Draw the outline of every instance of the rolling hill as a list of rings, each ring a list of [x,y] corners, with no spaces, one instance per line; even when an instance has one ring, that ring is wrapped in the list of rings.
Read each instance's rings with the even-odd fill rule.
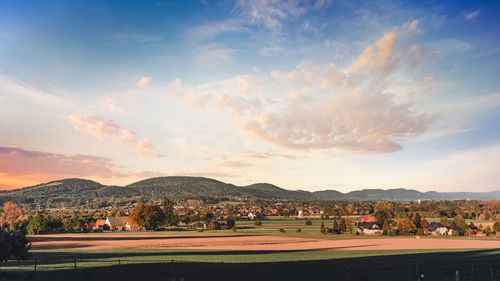
[[[142,201],[154,198],[162,198],[166,197],[173,198],[195,199],[212,198],[237,198],[248,199],[253,198],[269,200],[276,199],[301,200],[350,200],[383,201],[449,200],[469,199],[500,200],[500,191],[484,192],[458,192],[442,193],[433,191],[429,192],[421,192],[414,190],[401,188],[397,189],[366,189],[344,193],[333,190],[325,190],[312,192],[300,190],[289,190],[267,183],[258,183],[245,186],[238,186],[213,179],[200,177],[171,176],[152,178],[140,181],[124,186],[106,186],[94,181],[76,178],[59,180],[14,190],[0,192],[0,202],[11,201],[23,204],[39,205],[45,207],[58,204],[67,207],[81,206],[86,202],[100,202],[102,207],[111,200],[120,201],[134,200]]]

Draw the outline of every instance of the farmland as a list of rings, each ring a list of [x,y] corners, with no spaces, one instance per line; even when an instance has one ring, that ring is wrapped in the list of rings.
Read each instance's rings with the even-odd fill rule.
[[[311,276],[335,275],[340,280],[413,280],[417,270],[427,274],[426,280],[445,280],[452,277],[456,270],[461,270],[464,276],[470,276],[472,269],[476,278],[487,277],[500,270],[500,238],[432,237],[396,237],[342,234],[338,235],[323,235],[318,232],[320,220],[312,220],[312,225],[306,225],[303,220],[288,219],[277,217],[262,222],[262,226],[257,226],[252,222],[238,221],[238,231],[225,230],[200,232],[179,227],[172,228],[168,231],[146,232],[124,232],[49,234],[31,236],[33,258],[27,261],[11,262],[2,265],[2,280],[16,280],[22,278],[37,280],[86,280],[90,278],[97,280],[140,280],[139,276],[147,271],[149,280],[171,280],[182,277],[186,280],[233,280],[233,277],[242,280],[274,280],[278,279],[298,280]],[[368,271],[356,271],[356,266],[361,263]],[[286,229],[286,233],[279,233],[278,228]],[[37,272],[33,273],[36,259]],[[295,231],[299,228],[303,229],[299,234]],[[377,276],[368,276],[368,272]]]

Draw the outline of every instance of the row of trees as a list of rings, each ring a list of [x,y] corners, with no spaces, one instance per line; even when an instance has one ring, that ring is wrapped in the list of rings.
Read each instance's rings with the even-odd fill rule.
[[[354,229],[353,223],[351,222],[350,218],[341,218],[339,224],[335,219],[332,226],[332,228],[326,227],[325,226],[323,221],[321,224],[320,229],[320,233],[325,234],[330,233],[335,234],[339,234],[346,233],[348,232],[352,234]]]

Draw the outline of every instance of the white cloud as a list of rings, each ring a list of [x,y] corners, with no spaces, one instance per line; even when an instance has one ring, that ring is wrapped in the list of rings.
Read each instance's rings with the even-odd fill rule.
[[[140,137],[133,131],[122,128],[112,120],[106,120],[100,117],[93,115],[60,115],[59,117],[73,124],[75,130],[83,132],[96,138],[101,141],[110,140],[117,143],[124,144],[134,147],[139,150],[130,153],[146,157],[164,157],[159,152],[157,148],[155,148],[150,140],[145,138]]]
[[[151,77],[143,76],[136,84],[137,87],[144,87],[150,84],[150,83],[152,79]]]
[[[198,46],[195,56],[195,60],[200,64],[207,66],[212,66],[232,62],[234,58],[233,54],[235,53],[235,50],[227,48],[220,44],[207,44],[209,45]]]
[[[20,96],[25,98],[31,102],[38,104],[58,106],[73,107],[76,105],[68,100],[52,94],[46,92],[25,84],[21,82],[14,78],[5,76],[0,74],[0,93],[5,94],[12,94]]]
[[[175,80],[170,83],[168,84],[170,85],[168,85],[170,89],[174,89],[178,88],[182,86],[182,81],[178,78],[175,79]]]
[[[236,33],[243,32],[248,30],[244,25],[241,19],[228,19],[230,20],[223,21],[213,22],[199,26],[198,26],[190,30],[191,35],[197,39],[204,39],[216,37],[220,34],[225,33]]]
[[[285,51],[284,50],[282,47],[278,46],[273,46],[269,47],[263,48],[259,50],[259,53],[264,56],[272,56],[277,55]]]
[[[111,111],[115,111],[123,113],[124,112],[125,112],[124,110],[117,102],[114,98],[108,96],[105,96],[100,100],[100,104],[106,108]]]
[[[326,0],[320,0],[316,1],[310,0],[288,1],[264,1],[242,0],[237,1],[237,8],[242,12],[242,16],[248,19],[250,23],[265,26],[273,32],[280,32],[285,21],[296,18],[305,14],[312,10],[318,10],[326,6],[331,4],[332,1]]]
[[[480,9],[473,11],[466,15],[466,21],[472,20],[473,19],[480,15]]]
[[[388,94],[393,76],[408,74],[417,67],[427,64],[432,53],[425,51],[417,45],[410,43],[419,21],[412,21],[383,34],[383,36],[367,47],[355,62],[345,69],[339,69],[334,64],[320,65],[301,63],[295,69],[287,71],[279,70],[272,71],[269,77],[262,77],[258,83],[249,83],[240,76],[221,82],[212,83],[208,91],[206,86],[192,87],[180,96],[185,100],[188,96],[191,104],[203,99],[203,105],[231,111],[239,120],[239,128],[254,135],[262,140],[285,148],[305,150],[314,149],[338,149],[370,153],[383,153],[401,150],[404,139],[424,134],[437,115],[420,112],[412,101],[405,101],[406,93],[397,95],[403,97],[402,101],[396,102],[395,94]],[[433,79],[427,78],[422,83],[428,83]]]

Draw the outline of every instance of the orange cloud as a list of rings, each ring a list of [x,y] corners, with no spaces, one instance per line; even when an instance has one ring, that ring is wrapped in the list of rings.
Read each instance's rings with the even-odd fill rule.
[[[135,172],[124,171],[109,158],[78,154],[68,155],[37,151],[27,150],[16,147],[0,147],[0,189],[10,189],[28,186],[59,179],[77,177],[96,179],[112,179],[134,177],[142,177],[157,176],[161,174],[148,171]]]

